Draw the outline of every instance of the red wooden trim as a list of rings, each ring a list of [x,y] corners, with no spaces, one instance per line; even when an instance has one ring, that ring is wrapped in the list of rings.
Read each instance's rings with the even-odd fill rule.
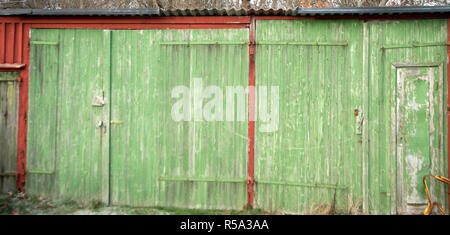
[[[20,69],[26,66],[24,65],[26,64],[0,64],[0,69]]]
[[[255,19],[258,20],[301,20],[310,19],[314,19],[314,17],[310,16],[255,16]]]
[[[177,23],[171,24],[131,24],[133,23],[127,24],[79,24],[75,23],[65,24],[53,24],[40,23],[36,24],[32,24],[32,28],[62,29],[76,29],[74,28],[83,29],[112,29],[110,30],[118,29],[222,29],[243,28],[248,27],[248,24],[175,24]]]
[[[249,24],[250,20],[250,16],[211,16],[189,17],[180,16],[168,17],[116,17],[106,16],[78,17],[73,17],[0,17],[0,22],[17,22],[37,24],[43,23],[58,24]]]
[[[450,177],[450,126],[450,114],[449,110],[450,106],[450,65],[449,61],[450,51],[450,43],[449,45],[450,39],[450,19],[448,19],[448,29],[447,58],[447,113],[447,142],[447,154],[448,168],[447,177]],[[450,187],[447,187],[448,193],[448,209],[450,212]]]
[[[255,34],[256,24],[255,17],[251,17],[249,35],[249,43],[250,41],[249,50],[249,118],[248,135],[249,139],[248,154],[249,154],[248,165],[248,177],[247,181],[248,187],[248,207],[253,209],[254,205],[254,151],[254,137],[255,115],[255,54]]]
[[[23,50],[22,55],[23,60],[27,66],[20,72],[19,85],[19,107],[18,130],[18,142],[17,147],[18,151],[17,162],[16,185],[17,190],[24,192],[26,184],[26,168],[27,134],[27,122],[28,108],[29,96],[28,92],[29,88],[29,63],[30,47],[29,49],[30,33],[31,25],[25,23],[24,28],[23,40],[21,41]]]

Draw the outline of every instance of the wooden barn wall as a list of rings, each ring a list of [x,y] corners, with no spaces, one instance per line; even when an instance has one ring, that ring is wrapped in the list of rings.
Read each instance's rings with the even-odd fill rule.
[[[447,130],[447,50],[448,32],[447,19],[399,20],[321,19],[323,20],[260,17],[253,26],[255,30],[255,44],[250,43],[249,17],[238,17],[231,23],[219,16],[215,25],[199,21],[187,24],[175,17],[169,17],[165,23],[158,19],[136,21],[126,19],[124,24],[109,24],[107,20],[99,20],[99,24],[85,24],[89,19],[63,19],[61,25],[49,24],[49,20],[11,20],[4,16],[0,25],[0,92],[2,110],[8,107],[8,120],[2,119],[0,154],[2,191],[11,191],[15,180],[18,189],[24,189],[26,164],[26,191],[31,194],[87,200],[97,200],[115,205],[170,206],[186,208],[240,209],[248,203],[249,168],[254,166],[254,208],[291,213],[314,213],[329,207],[345,214],[357,209],[365,213],[386,214],[417,212],[425,202],[421,177],[429,173],[448,177]],[[271,85],[279,90],[279,117],[277,129],[272,132],[260,131],[265,122],[219,122],[194,121],[174,122],[171,117],[171,108],[175,100],[171,93],[174,86],[192,87],[199,77],[205,86],[214,85],[224,90],[226,86],[246,86],[255,82],[256,87],[267,86],[271,98]],[[413,136],[418,130],[422,146],[416,145],[417,151],[430,147],[424,158],[412,158],[404,149],[401,134]],[[448,208],[448,187],[431,181],[433,198]],[[418,97],[429,104],[408,109],[398,104]],[[245,97],[256,105],[256,113],[259,103],[250,96]],[[421,117],[428,126],[416,125]],[[428,81],[417,86],[410,81]],[[254,68],[250,59],[254,49]],[[411,90],[401,90],[401,86],[410,86]],[[10,74],[19,77],[12,82]]]

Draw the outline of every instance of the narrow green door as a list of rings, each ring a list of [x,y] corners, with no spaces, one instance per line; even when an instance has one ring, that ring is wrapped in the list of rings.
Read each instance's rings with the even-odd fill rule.
[[[427,200],[424,187],[422,180],[425,175],[430,174],[438,174],[440,173],[432,170],[433,165],[436,165],[441,154],[440,144],[441,130],[435,127],[441,126],[439,122],[443,119],[442,112],[442,94],[439,93],[443,84],[442,75],[442,67],[438,65],[434,67],[430,66],[418,66],[406,64],[401,64],[396,67],[397,89],[397,182],[398,183],[397,190],[398,196],[397,213],[423,213],[427,204]],[[434,200],[438,199],[441,204],[443,197],[440,197],[433,181],[430,191]]]
[[[19,73],[15,72],[0,72],[0,192],[8,192],[15,191],[15,183],[17,151],[17,129],[18,119],[19,97],[19,82],[18,84]]]
[[[110,31],[96,30],[66,29],[62,30],[46,29],[33,29],[31,33],[30,52],[30,84],[29,99],[27,165],[27,191],[32,194],[45,195],[89,201],[94,200],[108,202],[109,183],[109,125]]]

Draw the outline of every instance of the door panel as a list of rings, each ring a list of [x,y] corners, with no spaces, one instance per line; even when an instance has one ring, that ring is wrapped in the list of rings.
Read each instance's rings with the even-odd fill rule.
[[[439,120],[442,120],[442,96],[439,95],[440,86],[442,86],[442,71],[441,67],[417,67],[413,65],[406,67],[396,67],[397,76],[397,172],[398,194],[398,213],[423,213],[427,204],[427,200],[424,187],[422,180],[425,175],[430,174],[440,174],[432,168],[438,161],[440,153],[440,137],[442,134],[436,126],[440,126]],[[440,198],[435,196],[438,192],[432,183],[430,190],[433,199]],[[442,204],[442,199],[437,201]]]
[[[100,200],[104,202],[108,202],[109,160],[108,152],[109,138],[108,125],[98,125],[109,121],[109,109],[108,100],[109,92],[110,32],[98,30],[53,30],[33,29],[31,33],[29,127],[28,136],[27,189],[30,193],[43,195],[48,194],[83,200]]]
[[[172,107],[180,98],[173,96],[173,89],[182,85],[187,89],[193,86],[195,78],[199,78],[205,87],[212,84],[225,92],[226,85],[248,87],[248,29],[234,30],[133,30],[113,32],[112,79],[112,113],[111,152],[111,199],[113,204],[145,205],[155,205],[190,208],[241,209],[246,203],[247,135],[247,120],[239,122],[214,121],[174,120],[172,116]],[[196,112],[202,116],[202,108]],[[210,100],[206,98],[203,105]],[[189,105],[188,109],[195,109]]]
[[[17,151],[17,127],[18,119],[19,97],[19,82],[18,84],[19,73],[15,72],[0,72],[0,193],[11,192],[15,191],[16,187],[15,176],[17,165],[16,167]]]

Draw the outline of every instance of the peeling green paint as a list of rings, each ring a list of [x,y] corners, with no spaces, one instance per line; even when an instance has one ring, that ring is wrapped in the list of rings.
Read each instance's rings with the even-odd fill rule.
[[[140,30],[32,29],[30,91],[27,166],[27,193],[84,200],[97,200],[116,205],[153,206],[212,209],[241,209],[247,202],[248,122],[201,122],[197,120],[177,122],[171,118],[171,108],[174,102],[171,92],[174,86],[191,87],[199,77],[205,85],[248,87],[249,62],[248,29],[168,30]],[[365,213],[382,214],[402,213],[409,198],[423,199],[421,176],[426,173],[445,176],[447,171],[446,101],[447,91],[446,64],[447,20],[362,21],[358,20],[260,20],[256,26],[256,86],[279,86],[279,129],[274,132],[259,132],[262,122],[255,122],[255,205],[257,209],[293,213],[307,213],[314,207],[325,203],[342,210],[358,204]],[[448,188],[431,183],[432,194],[446,207]],[[399,147],[402,130],[410,142]]]

